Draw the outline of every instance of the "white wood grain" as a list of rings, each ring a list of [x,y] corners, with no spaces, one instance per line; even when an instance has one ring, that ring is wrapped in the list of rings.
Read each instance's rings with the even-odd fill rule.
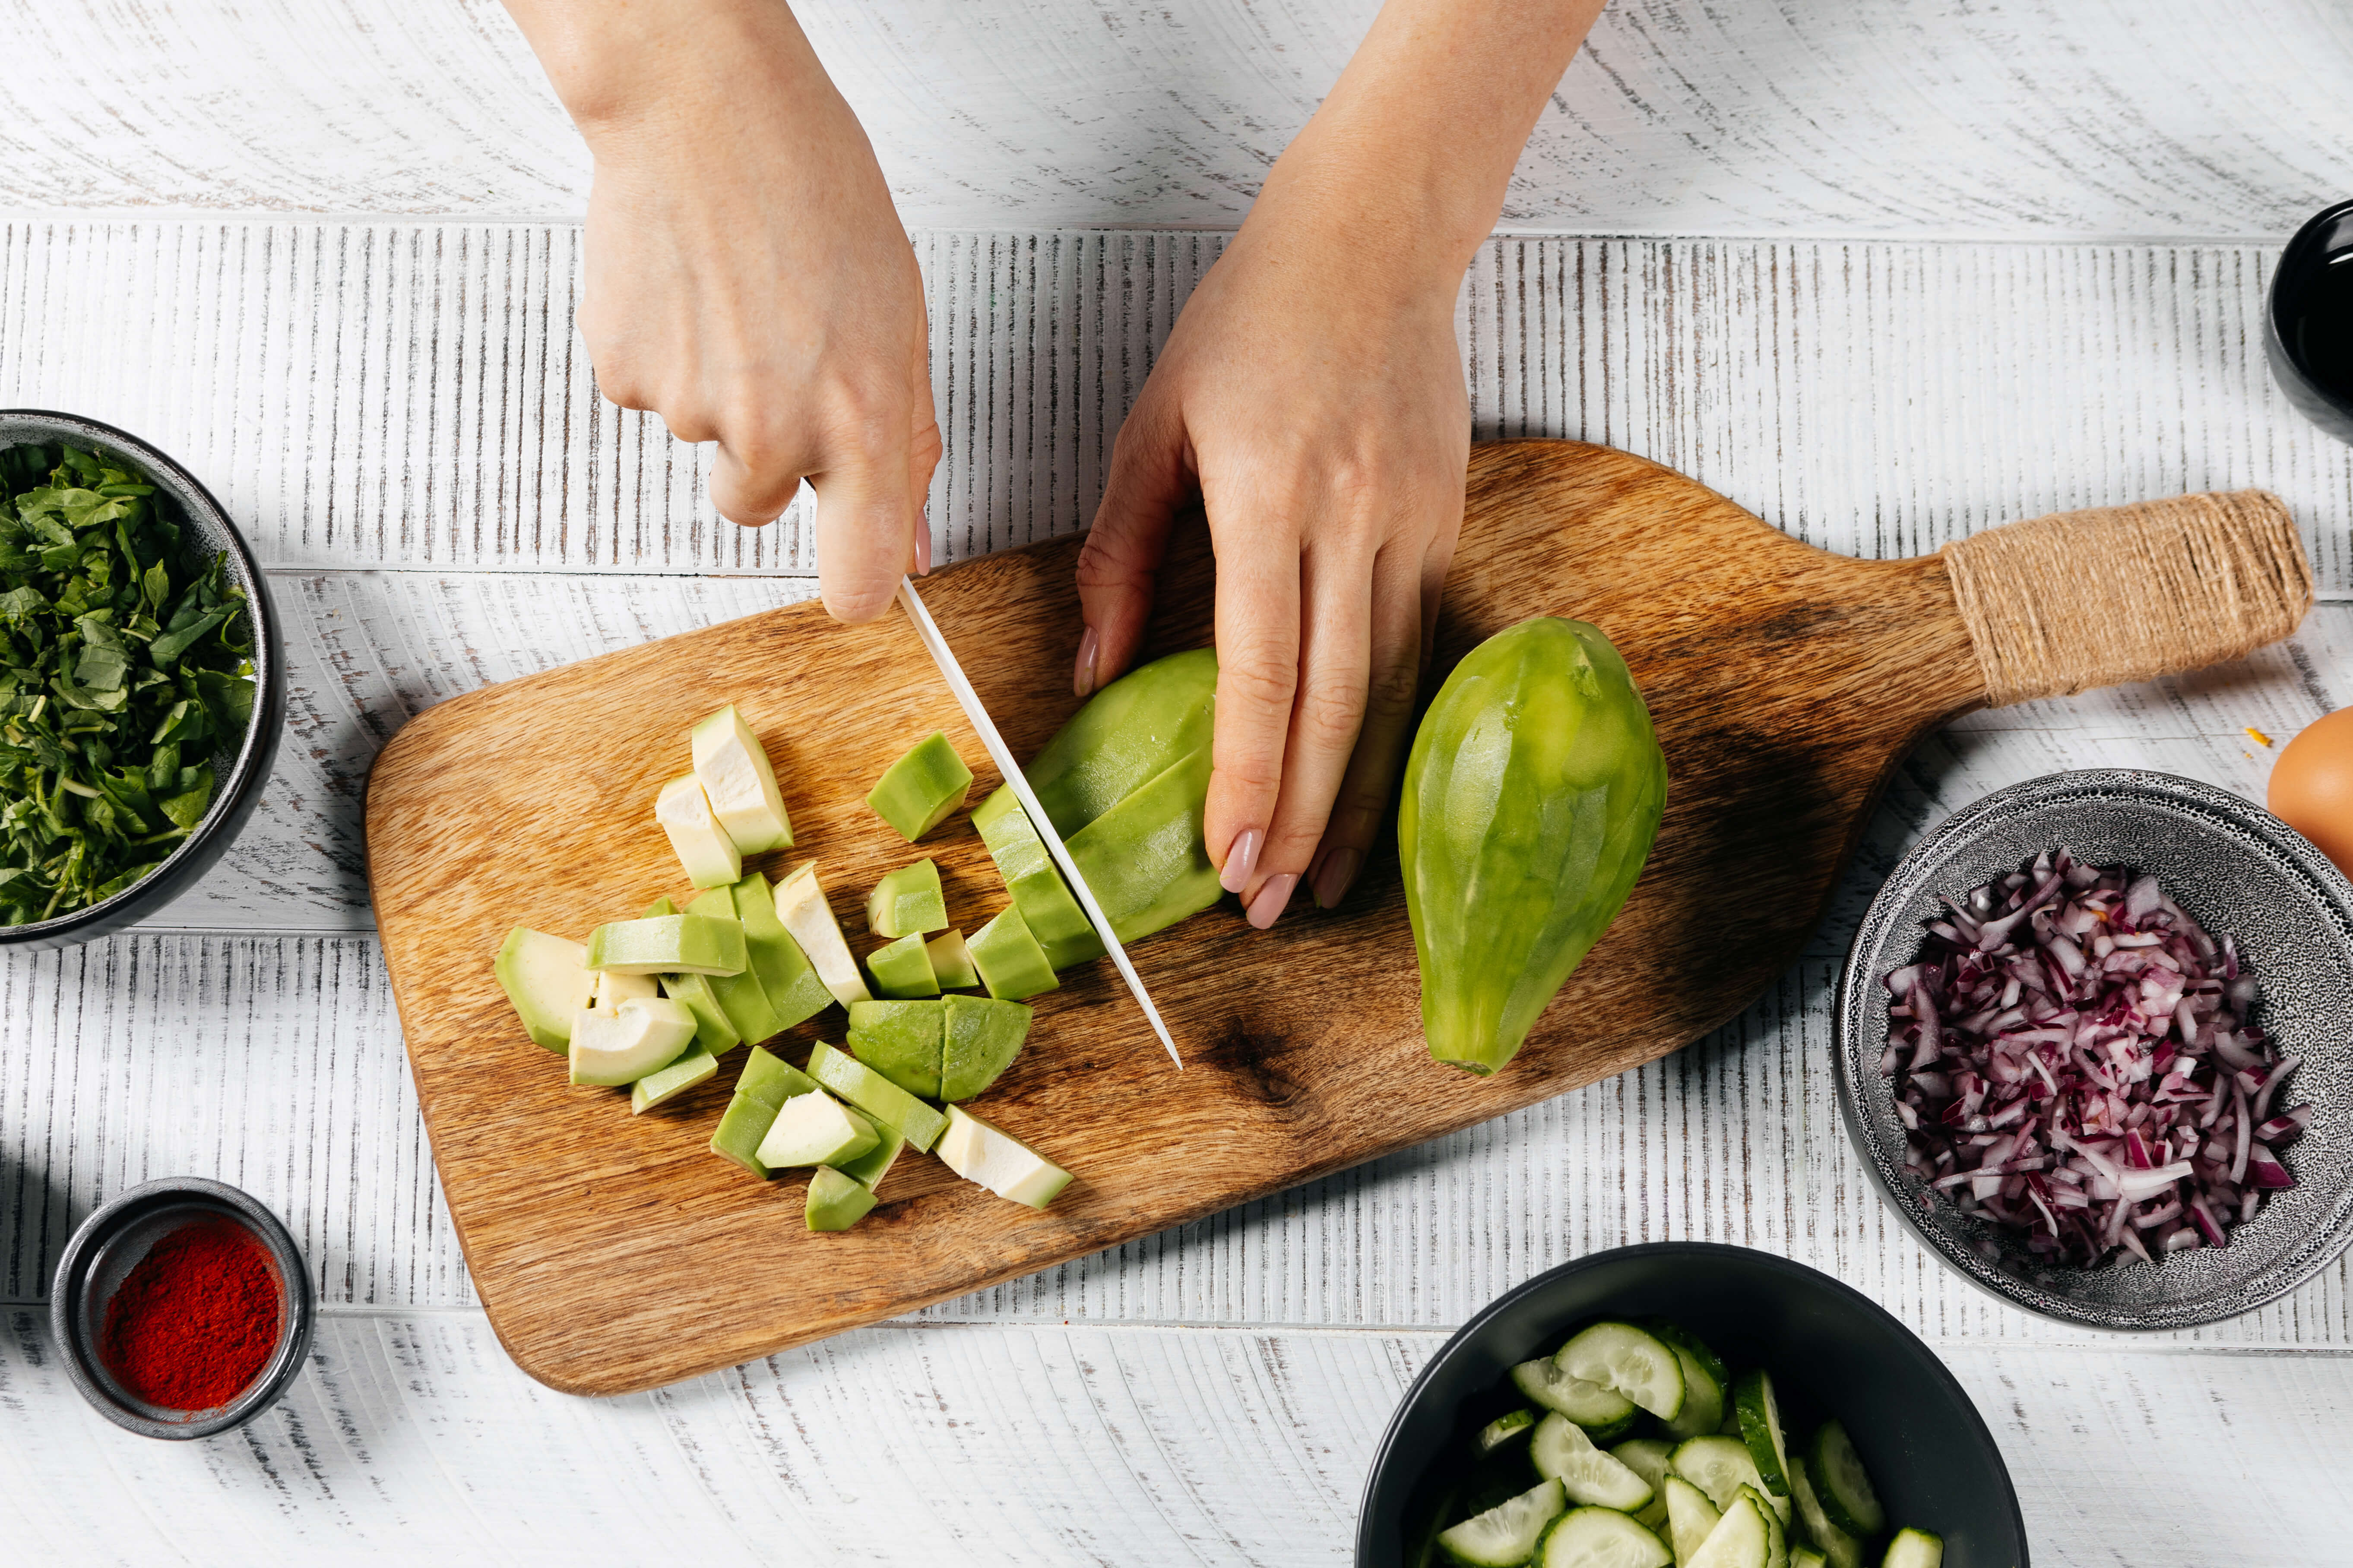
[[[1620,0],[1606,12],[1539,122],[1511,187],[1505,225],[1603,234],[1855,233],[2067,237],[2280,236],[2353,182],[2353,110],[2340,88],[2353,64],[2353,24],[2331,0],[1869,0],[1834,6]],[[0,24],[16,65],[0,162],[0,205],[575,217],[585,207],[588,162],[523,44],[493,0],[421,5],[392,0],[177,0],[170,5],[5,0]],[[798,8],[824,60],[868,128],[905,219],[913,225],[1231,226],[1339,71],[1377,9],[1377,0],[1328,0],[1238,8],[1211,0],[1019,0],[977,7],[940,0],[813,0]]]
[[[335,1313],[322,1320],[310,1366],[282,1404],[246,1431],[183,1447],[138,1439],[103,1424],[69,1389],[42,1321],[15,1311],[0,1342],[0,1411],[42,1441],[0,1444],[0,1532],[22,1559],[50,1561],[693,1562],[1294,1565],[1350,1561],[1357,1500],[1392,1405],[1443,1341],[1440,1334],[978,1326],[868,1330],[643,1396],[593,1403],[551,1394],[515,1372],[476,1314]],[[1947,1344],[1942,1352],[2000,1442],[2045,1568],[2339,1563],[2353,1444],[2338,1414],[2353,1395],[2353,1358],[2340,1354],[2190,1355],[2112,1346],[2091,1352]]]

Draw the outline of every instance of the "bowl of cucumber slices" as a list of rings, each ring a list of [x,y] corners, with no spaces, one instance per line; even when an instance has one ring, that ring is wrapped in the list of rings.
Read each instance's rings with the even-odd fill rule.
[[[1885,1310],[1838,1280],[1786,1259],[1738,1247],[1666,1242],[1602,1252],[1535,1277],[1489,1305],[1440,1349],[1409,1392],[1377,1450],[1356,1539],[1358,1568],[2028,1568],[2029,1552],[2016,1494],[1999,1448],[1964,1390],[1926,1346]]]

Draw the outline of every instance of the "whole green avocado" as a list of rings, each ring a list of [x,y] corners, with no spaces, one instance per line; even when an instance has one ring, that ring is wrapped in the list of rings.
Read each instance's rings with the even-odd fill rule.
[[[1620,655],[1595,626],[1558,617],[1535,617],[1497,634],[1474,648],[1451,671],[1421,722],[1407,764],[1398,826],[1403,877],[1420,973],[1424,1029],[1432,1058],[1485,1076],[1514,1058],[1539,1016],[1616,915],[1639,877],[1662,816],[1666,765],[1646,707]]]

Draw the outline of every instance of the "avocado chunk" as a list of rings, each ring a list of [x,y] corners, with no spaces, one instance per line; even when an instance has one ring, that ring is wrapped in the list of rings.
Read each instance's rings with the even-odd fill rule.
[[[917,1151],[929,1151],[947,1124],[942,1113],[848,1054],[821,1042],[811,1051],[807,1076],[881,1124],[902,1134]]]
[[[982,1093],[1018,1056],[1034,1016],[1034,1010],[1019,1003],[956,995],[945,998],[943,1005],[945,1026],[939,1098],[951,1101],[967,1100]]]
[[[774,1173],[757,1159],[757,1152],[783,1105],[794,1097],[814,1091],[818,1087],[811,1079],[760,1047],[751,1048],[730,1103],[711,1140],[711,1149],[765,1180]]]
[[[574,1085],[611,1087],[628,1084],[662,1068],[681,1055],[695,1037],[695,1018],[683,1005],[668,998],[630,998],[615,1006],[581,1009],[573,1018],[568,1047],[570,1080]]]
[[[869,953],[866,963],[876,993],[885,999],[936,997],[940,989],[923,936],[919,932],[909,934]]]
[[[696,1020],[695,1047],[715,1058],[743,1042],[741,1034],[731,1020],[719,999],[712,976],[693,973],[672,973],[659,976],[663,994],[687,1007]]]
[[[967,945],[960,931],[952,929],[928,940],[925,945],[936,985],[943,990],[979,986],[981,983]]]
[[[872,1123],[822,1091],[794,1097],[781,1108],[754,1156],[768,1169],[824,1165],[852,1159],[871,1152],[880,1141]]]
[[[1211,771],[1211,752],[1206,745],[1176,763],[1067,838],[1071,857],[1121,942],[1133,942],[1214,905],[1223,894],[1217,869],[1209,861],[1203,837],[1205,801]]]
[[[533,1042],[558,1054],[567,1052],[573,1015],[593,998],[594,987],[586,966],[587,953],[585,945],[517,925],[508,932],[494,962],[495,973]]]
[[[973,819],[1015,904],[1057,972],[1103,956],[1105,949],[1052,859],[1050,852],[1009,785],[999,787],[973,813]]]
[[[927,858],[884,875],[870,896],[867,906],[868,927],[876,935],[892,939],[944,929],[948,923],[940,876],[936,864]]]
[[[940,1093],[946,1005],[942,1001],[899,1000],[868,1002],[852,1005],[847,1044],[858,1059],[910,1094],[935,1100]]]
[[[968,945],[976,971],[992,997],[1017,1002],[1058,988],[1059,983],[1045,953],[1029,930],[1018,907],[1008,907],[973,936]]]
[[[833,1167],[821,1167],[814,1173],[808,1188],[805,1214],[806,1227],[811,1232],[839,1232],[851,1227],[873,1208],[877,1200],[872,1189]]]
[[[756,1043],[778,1035],[786,1026],[776,1012],[751,963],[752,943],[746,936],[746,968],[739,974],[709,977],[714,995],[729,1021],[743,1040]],[[706,889],[689,904],[686,913],[718,919],[734,919],[734,904],[730,888]]]
[[[867,797],[867,804],[911,844],[963,805],[974,776],[943,732],[934,731],[890,766]]]
[[[834,998],[810,959],[783,922],[776,904],[772,886],[755,870],[733,884],[730,891],[733,910],[744,931],[748,970],[757,976],[777,1019],[777,1031],[800,1023],[820,1011]]]
[[[701,784],[691,773],[670,779],[658,794],[655,815],[690,880],[698,888],[724,886],[742,875],[740,853],[722,827]]]
[[[1042,1211],[1069,1184],[1071,1175],[1015,1138],[957,1106],[948,1108],[948,1125],[936,1148],[940,1158],[960,1175],[1002,1196]]]
[[[878,1140],[874,1148],[855,1159],[838,1163],[835,1167],[871,1190],[877,1190],[902,1151],[907,1146],[905,1137],[896,1130],[875,1123]]]
[[[631,1086],[631,1113],[639,1114],[716,1076],[719,1058],[702,1047],[699,1041],[671,1063],[635,1081]]]
[[[695,724],[689,733],[694,775],[703,789],[713,817],[740,855],[750,855],[793,845],[791,826],[768,753],[732,703]]]
[[[592,931],[587,946],[586,968],[628,974],[651,975],[673,972],[727,976],[743,973],[748,963],[742,925],[736,919],[691,913],[608,922]]]
[[[816,873],[816,861],[808,860],[795,866],[773,889],[773,900],[778,917],[815,969],[830,995],[846,1007],[853,1002],[871,999]]]

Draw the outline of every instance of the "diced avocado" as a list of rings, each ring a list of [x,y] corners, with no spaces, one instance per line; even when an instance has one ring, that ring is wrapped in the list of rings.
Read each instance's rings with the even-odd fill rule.
[[[929,1099],[939,1097],[944,1036],[945,1007],[942,1001],[902,1000],[868,1002],[852,1005],[847,1045],[857,1058],[909,1093]]]
[[[808,1188],[805,1215],[807,1228],[813,1232],[839,1232],[849,1228],[872,1209],[877,1200],[871,1189],[833,1167],[820,1167],[813,1176]]]
[[[493,963],[496,974],[533,1042],[560,1054],[567,1050],[573,1015],[594,991],[586,968],[586,952],[585,945],[517,925],[508,932]]]
[[[866,800],[870,806],[909,842],[914,842],[963,805],[974,775],[942,732],[934,731],[891,765]]]
[[[671,973],[659,977],[663,994],[685,1005],[696,1019],[696,1047],[715,1058],[742,1042],[742,1037],[717,997],[712,977],[707,975]]]
[[[972,816],[1016,906],[1057,972],[1103,956],[1105,949],[1010,786],[999,786]]]
[[[880,1141],[872,1122],[821,1091],[793,1098],[782,1107],[754,1156],[768,1169],[824,1165],[856,1158],[871,1151]]]
[[[894,999],[936,997],[939,989],[924,939],[920,932],[906,935],[870,953],[866,961],[873,989],[881,997]]]
[[[943,990],[978,986],[981,981],[972,961],[969,949],[960,931],[952,929],[928,940],[926,949],[937,986]]]
[[[669,896],[665,895],[656,900],[642,911],[639,918],[655,918],[681,912]]]
[[[1008,907],[975,934],[968,946],[977,973],[993,998],[1018,1001],[1058,988],[1059,983],[1047,956],[1029,930],[1018,907]]]
[[[724,886],[742,875],[741,856],[715,816],[702,785],[691,773],[670,779],[658,794],[655,814],[690,880],[698,888]]]
[[[1035,1012],[1023,1004],[954,994],[943,1002],[945,1027],[939,1098],[951,1101],[967,1100],[982,1093],[1018,1056]]]
[[[692,913],[610,922],[596,928],[589,937],[586,965],[589,969],[648,975],[679,972],[729,976],[744,972],[748,963],[742,925],[735,919]]]
[[[896,1130],[875,1123],[879,1142],[873,1149],[853,1160],[839,1163],[836,1167],[871,1190],[877,1189],[906,1143],[905,1138]]]
[[[757,1159],[757,1152],[782,1106],[793,1097],[813,1091],[818,1086],[811,1079],[765,1050],[754,1046],[749,1053],[730,1103],[712,1138],[711,1149],[764,1180],[774,1173]]]
[[[1215,904],[1222,895],[1218,870],[1209,861],[1203,839],[1204,804],[1212,767],[1211,752],[1204,747],[1184,757],[1065,840],[1070,854],[1121,942],[1133,942]]]
[[[816,862],[810,859],[793,868],[773,889],[773,900],[778,917],[804,952],[832,997],[846,1006],[854,1002],[871,999],[816,874]]]
[[[1043,1210],[1068,1184],[1071,1175],[1016,1139],[956,1105],[949,1107],[947,1127],[936,1148],[940,1158],[960,1175],[1001,1196]]]
[[[785,926],[777,910],[771,884],[756,870],[735,883],[730,890],[733,909],[744,930],[749,971],[757,976],[778,1021],[777,1030],[801,1023],[823,1009],[833,999],[830,992],[797,941]]]
[[[719,1058],[698,1043],[670,1064],[631,1084],[631,1113],[639,1114],[715,1076]]]
[[[848,1054],[821,1042],[812,1051],[808,1064],[808,1076],[882,1125],[900,1132],[917,1151],[929,1151],[947,1124],[942,1113]]]
[[[568,1047],[571,1082],[575,1085],[613,1087],[628,1084],[665,1066],[681,1055],[693,1039],[696,1026],[694,1016],[683,1005],[668,998],[631,998],[616,1006],[582,1009],[573,1018]]]
[[[754,968],[751,966],[752,942],[746,934],[746,969],[737,975],[711,977],[713,993],[733,1027],[744,1041],[755,1043],[772,1037],[787,1026],[769,999]],[[731,889],[705,889],[688,907],[686,912],[723,919],[733,918],[734,904]]]
[[[694,774],[703,788],[712,815],[740,855],[750,855],[793,845],[789,818],[767,752],[732,703],[695,724],[689,734]]]
[[[944,929],[947,924],[944,893],[936,863],[927,858],[886,874],[870,895],[867,906],[868,926],[874,934],[892,939]]]

